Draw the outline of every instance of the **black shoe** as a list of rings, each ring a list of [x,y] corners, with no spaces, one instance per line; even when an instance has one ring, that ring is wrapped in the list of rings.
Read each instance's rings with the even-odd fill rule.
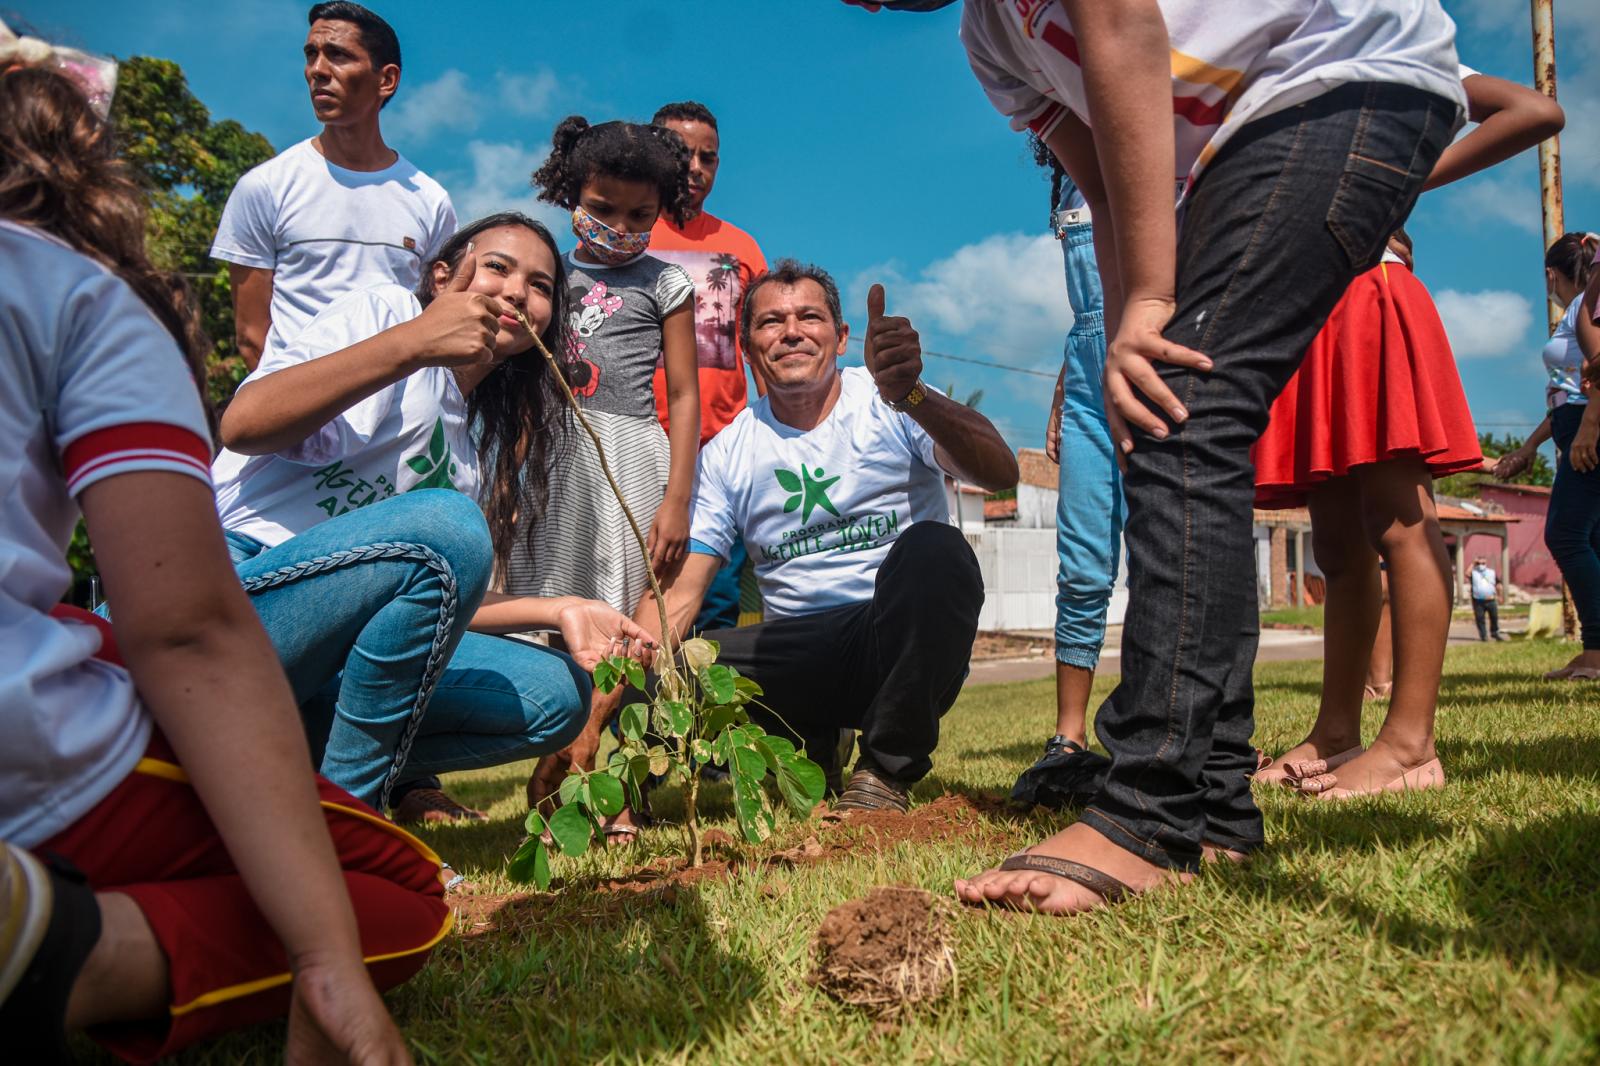
[[[835,811],[863,810],[870,811],[889,810],[904,813],[909,809],[909,785],[898,782],[870,768],[858,766],[833,807]]]
[[[68,999],[75,980],[100,936],[101,916],[94,894],[79,873],[60,860],[48,868],[32,855],[17,847],[0,844],[0,862],[6,863],[11,899],[22,919],[12,941],[0,945],[0,1031],[6,1034],[7,1061],[48,1064],[71,1061],[64,1028]]]
[[[1100,789],[1110,764],[1108,757],[1087,750],[1084,746],[1061,735],[1055,735],[1046,743],[1044,755],[1019,776],[1010,796],[1011,804],[1026,808],[1038,804],[1054,809],[1085,806]]]

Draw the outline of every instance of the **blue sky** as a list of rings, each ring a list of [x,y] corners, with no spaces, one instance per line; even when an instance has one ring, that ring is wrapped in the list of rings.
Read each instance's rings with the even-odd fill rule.
[[[753,233],[770,259],[791,254],[832,270],[846,293],[846,315],[859,327],[870,282],[887,284],[891,312],[912,315],[928,349],[1033,370],[1030,374],[929,357],[925,376],[933,385],[985,390],[982,406],[1015,446],[1038,446],[1068,321],[1059,249],[1045,233],[1048,184],[969,74],[956,34],[957,8],[929,15],[867,14],[830,0],[630,0],[592,6],[539,0],[504,7],[379,0],[371,5],[396,25],[405,59],[400,93],[383,115],[389,142],[447,186],[463,219],[510,206],[535,207],[526,180],[563,115],[646,120],[661,102],[687,98],[704,101],[720,118],[724,162],[708,208]],[[1417,243],[1418,273],[1434,293],[1452,335],[1471,406],[1482,430],[1526,432],[1542,417],[1543,278],[1537,175],[1533,153],[1424,198],[1409,226]],[[177,60],[215,117],[231,117],[265,134],[279,149],[316,132],[300,70],[307,3],[240,0],[206,5],[89,1],[68,5],[0,0],[0,8],[48,37],[121,56],[144,54]],[[1567,228],[1600,228],[1600,0],[1556,0],[1560,92],[1570,120],[1563,142]],[[1458,24],[1461,59],[1483,72],[1529,83],[1532,69],[1526,0],[1444,0]],[[538,205],[568,246],[566,220]]]

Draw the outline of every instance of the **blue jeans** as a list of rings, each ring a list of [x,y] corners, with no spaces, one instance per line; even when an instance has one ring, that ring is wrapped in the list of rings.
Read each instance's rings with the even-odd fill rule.
[[[1271,404],[1302,361],[1307,347],[1354,276],[1377,263],[1388,236],[1404,221],[1433,165],[1453,134],[1460,108],[1443,97],[1400,85],[1353,83],[1245,125],[1218,154],[1192,188],[1184,210],[1177,251],[1175,311],[1164,332],[1167,339],[1203,352],[1214,361],[1209,373],[1160,364],[1157,371],[1190,413],[1162,439],[1137,431],[1124,476],[1130,605],[1123,633],[1121,682],[1096,717],[1096,733],[1112,760],[1105,784],[1081,820],[1125,849],[1166,868],[1198,869],[1202,840],[1247,852],[1263,843],[1262,818],[1250,796],[1249,775],[1254,771],[1252,670],[1259,633],[1252,516],[1254,473],[1250,449],[1265,427]]]
[[[1094,670],[1103,646],[1108,605],[1116,583],[1123,514],[1121,482],[1105,413],[1102,386],[1106,353],[1103,300],[1090,222],[1066,224],[1061,232],[1069,299],[1075,318],[1065,344],[1062,399],[1057,533],[1058,559],[1055,642],[1058,663]]]
[[[1574,469],[1569,462],[1569,451],[1586,407],[1569,403],[1556,408],[1551,415],[1552,435],[1560,454],[1546,519],[1544,540],[1568,585],[1580,624],[1583,648],[1587,651],[1600,650],[1600,468],[1584,473]]]
[[[238,533],[228,533],[229,549],[241,579],[279,655],[306,723],[313,753],[323,775],[381,812],[404,768],[407,777],[494,765],[564,748],[580,732],[588,711],[589,680],[570,658],[547,649],[465,631],[491,577],[492,551],[483,514],[469,498],[453,490],[419,490],[341,515],[270,549]]]

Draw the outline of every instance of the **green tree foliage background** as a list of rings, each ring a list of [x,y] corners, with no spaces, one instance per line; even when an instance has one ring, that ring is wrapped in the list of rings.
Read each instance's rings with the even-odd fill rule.
[[[1467,472],[1448,476],[1435,482],[1436,494],[1463,498],[1476,497],[1480,483],[1496,481],[1486,473]],[[1508,481],[1512,484],[1551,486],[1554,478],[1554,469],[1549,457],[1542,451],[1536,452],[1528,469]],[[1479,435],[1480,445],[1486,460],[1492,460],[1519,448],[1525,439],[1508,433],[1500,437],[1492,433],[1484,433]]]
[[[207,391],[213,406],[224,405],[246,373],[235,343],[231,296],[226,267],[208,255],[227,197],[242,174],[276,154],[266,138],[231,119],[213,123],[209,110],[191,93],[182,69],[174,61],[136,56],[121,63],[111,116],[123,157],[131,164],[148,195],[147,239],[153,262],[159,267],[183,274],[195,291],[212,350],[208,359]],[[76,579],[71,601],[86,606],[91,598],[90,583],[97,569],[81,524],[67,552]]]
[[[213,121],[208,109],[191,93],[181,67],[167,60],[138,56],[122,61],[111,117],[117,130],[122,154],[136,171],[149,194],[148,240],[153,260],[160,267],[182,273],[195,290],[213,348],[209,360],[208,389],[212,403],[222,405],[231,395],[246,372],[235,343],[230,289],[225,265],[209,258],[209,249],[230,191],[245,172],[276,154],[266,138],[233,120]]]

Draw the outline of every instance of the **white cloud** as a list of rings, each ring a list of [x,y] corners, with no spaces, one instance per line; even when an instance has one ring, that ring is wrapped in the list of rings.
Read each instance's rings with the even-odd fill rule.
[[[450,192],[458,217],[462,223],[496,212],[514,210],[527,214],[549,226],[560,241],[570,225],[569,212],[537,200],[535,191],[530,185],[531,174],[544,160],[550,151],[546,146],[532,151],[519,142],[492,142],[473,140],[466,145],[465,152],[470,168],[468,172],[444,174],[440,179]]]
[[[1526,297],[1518,293],[1502,290],[1467,292],[1447,289],[1436,293],[1435,302],[1457,358],[1464,359],[1498,357],[1516,353],[1521,350],[1534,317],[1534,308]]]
[[[385,132],[403,145],[425,142],[441,132],[474,133],[487,119],[492,125],[497,118],[508,115],[520,118],[540,117],[548,113],[559,86],[555,74],[543,68],[530,75],[496,74],[488,86],[474,84],[467,74],[457,69],[447,70],[436,79],[408,89],[404,84],[392,107],[384,117]]]
[[[1474,224],[1489,220],[1502,222],[1522,231],[1537,235],[1542,234],[1542,218],[1536,172],[1530,177],[1515,177],[1493,171],[1473,176],[1443,192],[1457,212],[1453,217]],[[1516,162],[1507,162],[1501,167],[1516,167],[1521,174],[1524,169]]]
[[[861,323],[867,288],[876,281],[885,284],[888,313],[908,316],[921,329],[963,342],[957,354],[1054,371],[1060,363],[1063,338],[1073,319],[1066,295],[1060,243],[1048,235],[997,234],[963,247],[908,276],[891,263],[864,271],[851,283],[847,317]]]

